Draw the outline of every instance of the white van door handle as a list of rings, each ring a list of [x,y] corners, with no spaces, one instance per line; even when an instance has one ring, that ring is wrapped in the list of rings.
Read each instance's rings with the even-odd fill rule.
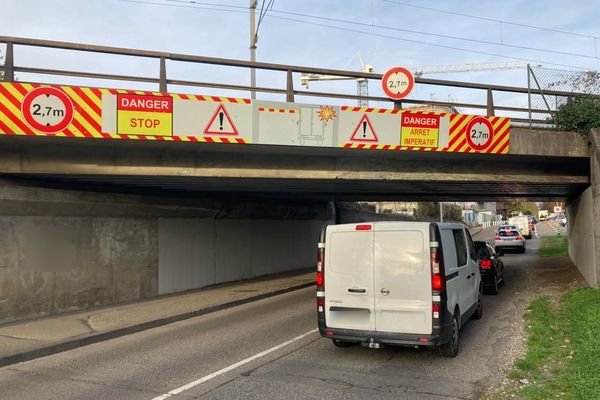
[[[364,288],[349,288],[346,290],[350,293],[366,293],[366,289]]]

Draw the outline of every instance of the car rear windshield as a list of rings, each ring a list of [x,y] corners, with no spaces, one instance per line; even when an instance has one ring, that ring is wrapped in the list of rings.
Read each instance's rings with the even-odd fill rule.
[[[477,256],[477,260],[480,260],[485,259],[490,257],[490,254],[488,249],[487,246],[482,246],[484,247],[478,247],[476,248]]]
[[[500,231],[499,234],[500,237],[514,237],[519,235],[519,234],[517,231],[513,230],[510,231]]]

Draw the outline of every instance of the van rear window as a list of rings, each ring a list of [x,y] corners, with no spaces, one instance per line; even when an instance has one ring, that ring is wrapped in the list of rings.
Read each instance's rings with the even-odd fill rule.
[[[467,248],[463,231],[462,229],[452,229],[454,239],[456,248],[457,260],[457,266],[462,266],[467,264]]]

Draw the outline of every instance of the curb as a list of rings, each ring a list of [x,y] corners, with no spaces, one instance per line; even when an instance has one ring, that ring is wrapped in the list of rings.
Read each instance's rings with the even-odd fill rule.
[[[180,314],[138,324],[67,341],[4,357],[0,357],[0,368],[10,365],[32,360],[42,357],[63,352],[96,343],[143,331],[199,316],[208,314],[241,305],[316,285],[314,282],[309,282],[261,294],[247,298],[233,301]]]

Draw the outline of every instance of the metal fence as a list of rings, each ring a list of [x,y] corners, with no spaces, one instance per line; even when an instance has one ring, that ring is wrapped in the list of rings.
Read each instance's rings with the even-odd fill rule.
[[[444,80],[415,77],[416,86],[456,88],[462,92],[477,92],[481,102],[477,103],[434,101],[430,99],[403,99],[394,103],[386,97],[372,96],[355,93],[323,92],[300,90],[294,87],[294,81],[301,73],[338,76],[381,82],[382,74],[260,62],[143,50],[24,38],[0,36],[0,44],[5,44],[4,64],[0,66],[4,81],[11,82],[15,80],[17,73],[21,82],[44,83],[39,77],[44,76],[92,79],[109,82],[135,82],[155,85],[155,90],[166,92],[174,87],[198,87],[254,93],[281,94],[287,102],[294,102],[296,97],[308,97],[324,99],[333,98],[350,100],[386,102],[395,108],[417,105],[432,107],[463,108],[470,109],[486,115],[509,115],[513,124],[536,126],[551,126],[548,120],[559,104],[567,98],[580,95],[572,90],[561,91],[562,86],[551,87],[548,81],[532,68],[527,69],[531,81],[529,87],[519,87]],[[70,70],[55,68],[44,68],[34,65],[22,65],[15,57],[14,47],[30,49],[51,49],[79,53],[107,55],[111,57],[122,57],[124,63],[131,63],[133,59],[156,60],[155,74],[147,76],[112,74],[97,70],[93,71]],[[285,87],[252,87],[247,84],[236,84],[180,79],[168,73],[167,67],[176,64],[216,65],[222,68],[241,68],[268,71],[284,74]],[[528,97],[529,107],[500,104],[497,100],[508,93]],[[549,101],[554,96],[554,102]]]
[[[530,90],[528,94],[529,122],[529,127],[555,127],[551,117],[562,105],[566,104],[569,99],[583,94],[592,95],[600,95],[600,72],[596,71],[578,71],[557,69],[540,66],[528,66],[528,86]],[[561,92],[565,94],[561,95],[555,92]]]

